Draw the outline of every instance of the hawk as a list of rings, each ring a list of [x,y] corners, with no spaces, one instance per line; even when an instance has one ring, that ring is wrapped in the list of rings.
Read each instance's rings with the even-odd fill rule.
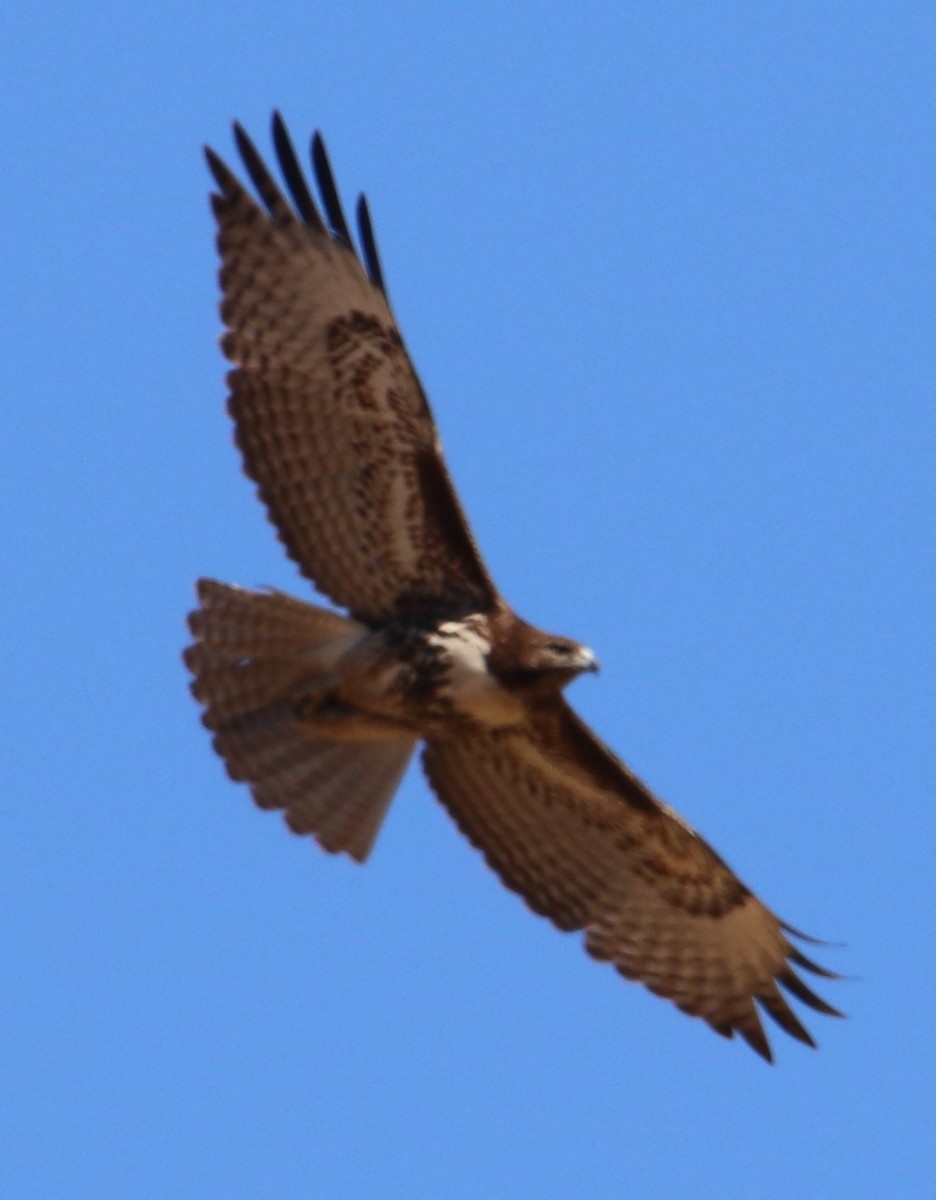
[[[456,823],[507,886],[563,931],[583,930],[586,950],[729,1038],[738,1033],[768,1062],[772,1057],[759,1009],[800,1042],[815,1044],[780,988],[818,1012],[839,1016],[794,970],[836,978],[805,956],[792,939],[812,941],[775,917],[692,828],[659,799],[597,738],[563,698],[563,688],[580,674],[598,670],[594,652],[575,641],[538,630],[520,618],[501,596],[482,558],[448,474],[430,408],[392,314],[366,200],[357,205],[358,248],[352,238],[320,135],[311,140],[311,164],[321,202],[315,201],[281,117],[274,114],[272,134],[285,194],[241,126],[233,130],[253,194],[210,148],[205,152],[217,189],[211,200],[218,227],[224,353],[231,363],[228,406],[244,465],[289,556],[308,580],[347,615],[270,590],[258,592],[201,579],[185,658],[206,725],[232,779],[247,782],[259,807],[282,810],[292,831],[312,835],[325,850],[366,860],[401,777],[418,746],[429,783]]]

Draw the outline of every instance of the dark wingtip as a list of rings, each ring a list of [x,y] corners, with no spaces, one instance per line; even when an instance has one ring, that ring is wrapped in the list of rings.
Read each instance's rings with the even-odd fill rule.
[[[756,1001],[777,1025],[791,1037],[812,1048],[816,1048],[816,1043],[810,1033],[798,1018],[775,985],[765,988],[756,994]]]
[[[748,1028],[745,1024],[737,1025],[737,1031],[749,1046],[769,1065],[773,1065],[774,1059],[772,1048],[758,1020],[755,1027]]]
[[[364,264],[370,279],[388,299],[386,284],[378,251],[368,204],[365,196],[361,194],[358,200],[356,210],[356,217],[363,252]]]
[[[274,108],[271,117],[272,139],[286,189],[285,193],[281,191],[253,141],[239,120],[232,123],[234,141],[249,178],[267,214],[280,223],[288,223],[298,215],[304,224],[327,235],[360,259],[372,284],[387,298],[388,294],[366,198],[361,195],[355,208],[361,247],[360,256],[353,241],[332,170],[324,139],[320,131],[313,133],[310,149],[311,163],[321,202],[319,206],[304,174],[281,112]],[[215,203],[215,214],[221,219],[225,203],[244,192],[242,184],[225,163],[208,145],[203,150],[210,171],[219,189],[219,195]]]
[[[342,206],[324,141],[320,132],[316,131],[313,136],[311,146],[311,160],[332,235],[338,241],[354,253],[354,247]]]
[[[299,215],[306,224],[318,229],[323,228],[317,208],[302,171],[291,139],[284,121],[279,111],[274,109],[271,122],[273,143],[282,172]]]
[[[232,132],[239,152],[244,158],[259,157],[256,147],[243,126],[240,122],[235,120],[232,124]]]
[[[843,1013],[833,1007],[812,991],[796,974],[791,967],[788,967],[777,975],[778,982],[788,991],[803,1003],[816,1011],[828,1016],[843,1017]]]
[[[846,943],[828,941],[824,939],[820,939],[806,933],[784,921],[780,921],[780,927],[786,933],[808,944],[815,946],[823,946],[833,948],[843,948]]]
[[[239,122],[234,122],[233,127],[234,139],[240,156],[251,182],[268,214],[277,222],[288,223],[294,216],[251,138]]]
[[[223,195],[228,195],[237,185],[236,179],[226,164],[210,146],[204,144],[203,152],[209,170],[217,186]]]
[[[790,946],[787,956],[789,961],[819,977],[832,980],[841,980],[847,978],[843,974],[828,970],[807,957],[795,947]]]

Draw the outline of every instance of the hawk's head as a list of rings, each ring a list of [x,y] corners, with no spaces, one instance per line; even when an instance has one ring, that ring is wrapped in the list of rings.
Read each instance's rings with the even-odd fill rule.
[[[591,649],[571,639],[543,632],[517,618],[516,623],[509,636],[500,644],[495,643],[490,662],[491,669],[505,684],[540,691],[559,691],[581,673],[599,671],[598,660]]]

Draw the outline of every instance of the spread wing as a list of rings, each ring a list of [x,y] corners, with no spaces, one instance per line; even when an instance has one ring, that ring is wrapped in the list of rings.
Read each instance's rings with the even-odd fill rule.
[[[729,1038],[737,1031],[765,1060],[773,1059],[755,1001],[792,1037],[815,1045],[778,987],[778,983],[811,1008],[830,1015],[841,1015],[814,994],[794,971],[793,964],[827,978],[836,977],[810,961],[791,943],[790,936],[804,937],[775,917],[691,828],[650,793],[560,699],[532,714],[527,727],[471,733],[448,741],[431,741],[424,752],[424,766],[434,789],[459,826],[509,888],[520,893],[532,908],[564,930],[584,929],[586,949],[597,959],[612,962],[623,976],[639,981]]]
[[[360,198],[357,213],[363,260],[355,250],[320,136],[314,138],[310,155],[325,215],[320,214],[278,113],[273,120],[274,145],[292,203],[288,202],[244,131],[235,125],[237,145],[259,202],[210,149],[205,151],[219,191],[211,198],[218,225],[225,354],[236,366],[228,375],[229,407],[247,474],[252,478],[289,555],[318,588],[363,621],[374,623],[422,610],[458,614],[491,606],[497,595],[476,546],[445,467],[431,412],[390,310],[366,202]]]

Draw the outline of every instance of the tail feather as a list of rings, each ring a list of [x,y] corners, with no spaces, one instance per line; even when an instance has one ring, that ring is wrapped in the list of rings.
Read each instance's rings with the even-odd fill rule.
[[[236,781],[253,783],[255,792],[265,788],[272,797],[277,793],[271,787],[284,773],[307,764],[309,738],[294,717],[294,705],[289,701],[277,701],[241,714],[223,724],[213,738],[214,749],[224,759],[229,775]],[[261,807],[283,807],[282,803],[278,801]],[[326,743],[326,748],[337,747],[338,743]],[[321,758],[324,751],[315,757]]]
[[[269,657],[294,655],[366,630],[362,624],[323,608],[311,605],[273,589],[257,592],[202,578],[196,586],[200,607],[189,616],[189,627],[198,641],[219,657],[254,655]]]
[[[294,673],[282,660],[262,661],[234,661],[218,666],[218,659],[205,651],[205,647],[197,644],[186,650],[184,659],[194,678],[191,688],[192,694],[205,708],[203,723],[212,731],[224,728],[231,720],[274,702],[289,687]]]
[[[252,592],[204,579],[198,586],[199,608],[188,621],[195,640],[183,656],[193,676],[192,693],[203,706],[203,722],[214,734],[214,745],[233,779],[249,783],[257,805],[266,809],[282,809],[292,831],[312,834],[327,851],[345,851],[360,862],[367,857],[417,742],[412,736],[388,737],[385,730],[379,740],[329,738],[326,728],[298,718],[297,701],[332,672],[345,650],[367,632],[356,622],[276,592]]]
[[[349,754],[347,746],[341,746],[339,753],[330,755],[314,789],[306,788],[301,799],[290,805],[286,815],[287,824],[296,833],[314,833],[323,848],[333,852],[344,850],[360,862],[367,857],[413,752],[414,743],[409,741],[383,741],[358,745],[358,754]]]
[[[347,648],[367,631],[357,622],[275,591],[255,592],[209,580],[200,580],[196,588],[200,605],[189,617],[189,627],[196,640],[184,653],[184,661],[193,675],[192,694],[204,706],[203,722],[210,730],[220,730],[232,719],[279,700],[297,696],[297,689],[329,671]]]

